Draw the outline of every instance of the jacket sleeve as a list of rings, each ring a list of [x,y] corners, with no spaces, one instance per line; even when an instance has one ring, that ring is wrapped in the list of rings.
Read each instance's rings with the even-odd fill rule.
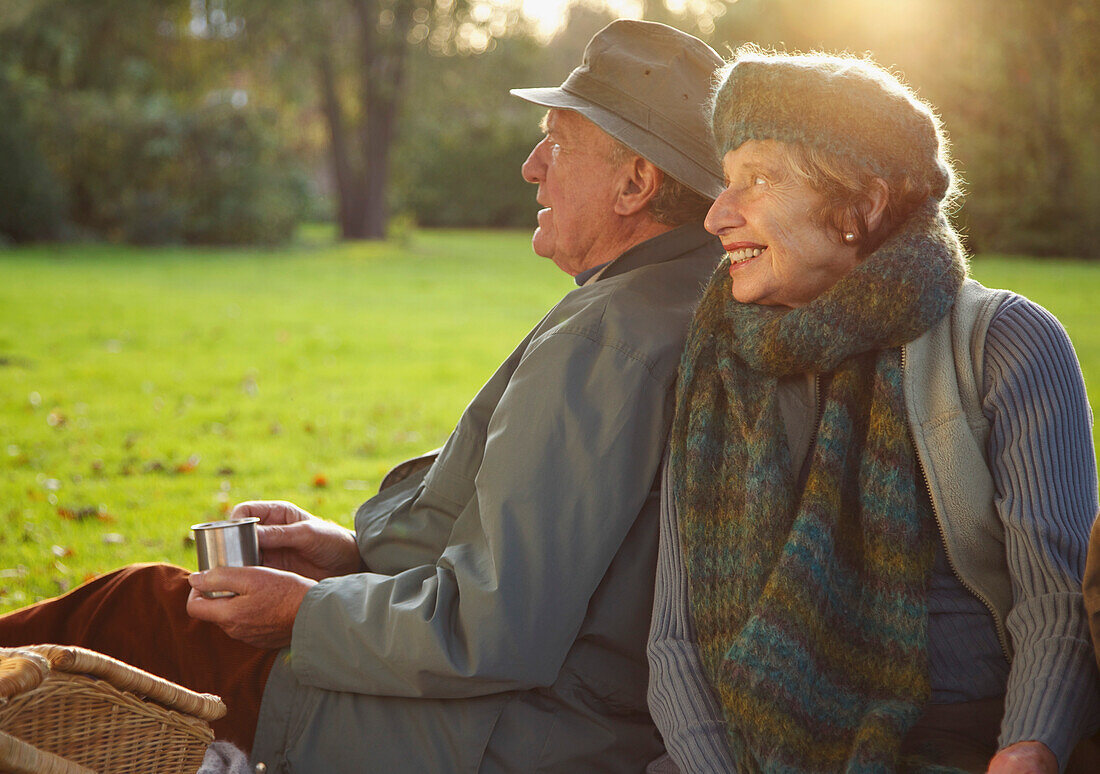
[[[1065,330],[1049,312],[1019,296],[1004,302],[989,326],[985,349],[983,410],[991,424],[989,459],[996,489],[996,505],[1005,527],[1006,549],[1014,603],[1006,621],[1016,654],[1010,670],[1000,742],[1001,747],[1023,740],[1040,740],[1055,752],[1063,769],[1076,741],[1100,723],[1100,688],[1080,590],[1090,526],[1097,512],[1097,469],[1091,433],[1091,416],[1079,364]]]
[[[517,366],[487,422],[482,461],[438,560],[390,575],[369,572],[322,581],[308,593],[295,621],[290,660],[299,681],[324,689],[380,695],[445,698],[464,697],[552,684],[582,624],[589,600],[644,503],[658,469],[669,410],[666,398],[670,376],[656,379],[645,362],[627,348],[599,342],[585,335],[560,331],[533,342]],[[462,488],[449,471],[435,469],[426,482]]]
[[[447,543],[457,515],[453,510],[418,507],[419,495],[424,492],[426,474],[430,471],[426,466],[386,489],[360,506],[356,515],[356,537],[364,569],[372,572],[393,575],[408,569],[437,562]]]

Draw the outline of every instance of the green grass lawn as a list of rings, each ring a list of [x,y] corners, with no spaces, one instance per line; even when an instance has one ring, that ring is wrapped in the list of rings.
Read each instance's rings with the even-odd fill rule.
[[[570,279],[531,253],[527,234],[475,231],[417,231],[403,244],[332,245],[324,230],[313,229],[294,247],[274,251],[144,249],[94,245],[0,250],[0,611],[64,591],[94,574],[134,561],[170,561],[194,567],[189,525],[220,517],[233,503],[252,498],[291,499],[314,513],[350,526],[355,506],[374,492],[383,473],[396,461],[441,444],[471,396],[528,329],[572,286]],[[1100,292],[1100,264],[987,257],[974,262],[973,274],[987,284],[1014,288],[1053,310],[1070,330],[1090,384],[1093,405],[1100,406],[1100,320],[1094,300]]]

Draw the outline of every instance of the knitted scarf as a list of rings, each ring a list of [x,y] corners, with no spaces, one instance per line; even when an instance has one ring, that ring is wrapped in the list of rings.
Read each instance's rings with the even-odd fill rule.
[[[683,354],[671,442],[671,471],[689,586],[690,605],[703,667],[723,712],[739,772],[880,772],[937,768],[899,759],[899,744],[931,696],[927,672],[927,591],[934,551],[934,529],[908,432],[901,383],[901,348],[948,314],[967,271],[956,236],[938,207],[928,204],[834,286],[805,307],[789,310],[737,303],[731,296],[727,261],[723,261],[704,294]],[[825,389],[804,487],[799,491],[778,403],[778,378],[808,372],[833,374]]]

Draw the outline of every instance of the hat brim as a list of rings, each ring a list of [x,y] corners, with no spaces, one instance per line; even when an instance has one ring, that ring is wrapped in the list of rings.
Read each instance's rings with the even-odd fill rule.
[[[664,172],[708,199],[715,199],[724,189],[723,181],[713,173],[658,136],[604,108],[559,87],[510,89],[511,94],[532,103],[551,108],[573,110],[587,118],[611,136],[656,165]]]

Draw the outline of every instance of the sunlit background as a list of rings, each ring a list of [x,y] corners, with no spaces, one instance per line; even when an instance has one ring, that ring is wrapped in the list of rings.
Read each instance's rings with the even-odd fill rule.
[[[1100,258],[1100,0],[738,0],[212,0],[1,0],[0,5],[0,198],[0,235],[10,241],[92,237],[113,242],[169,243],[284,242],[303,221],[335,221],[344,238],[381,238],[392,225],[529,227],[534,211],[518,169],[537,134],[538,110],[507,95],[510,87],[558,84],[578,62],[590,36],[614,17],[662,21],[702,37],[724,56],[749,41],[776,48],[841,50],[869,56],[898,73],[941,113],[952,140],[968,196],[956,217],[972,250]]]

